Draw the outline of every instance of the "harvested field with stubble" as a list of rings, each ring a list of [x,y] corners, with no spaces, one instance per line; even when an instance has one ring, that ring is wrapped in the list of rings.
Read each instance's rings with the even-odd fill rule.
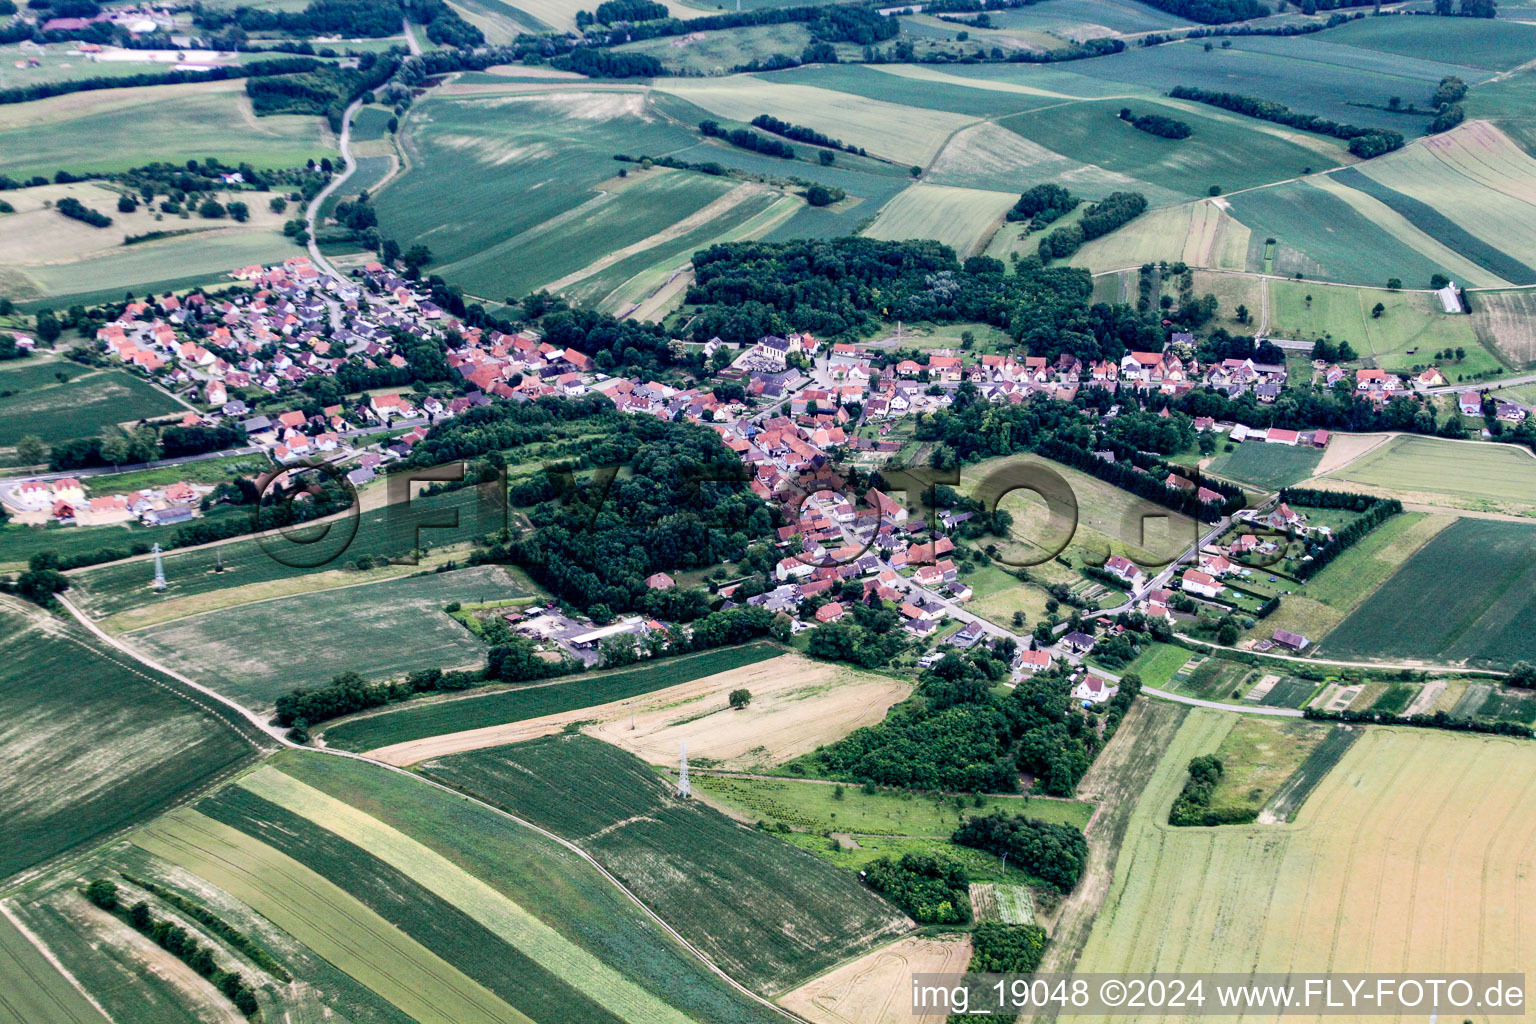
[[[890,707],[909,696],[912,682],[789,654],[653,693],[639,699],[584,711],[581,717],[598,719],[583,730],[659,766],[674,764],[681,744],[687,742],[690,760],[711,767],[735,770],[772,767],[806,754],[859,728],[882,721]],[[747,688],[753,700],[745,709],[732,710],[726,701],[730,691]]]
[[[895,908],[859,884],[856,878],[762,831],[739,824],[701,802],[677,799],[668,782],[642,761],[588,736],[563,735],[439,759],[421,766],[425,774],[548,829],[586,850],[661,916],[736,979],[767,994],[781,993],[842,961],[907,932],[912,923]]]
[[[1479,341],[1517,364],[1527,364],[1536,361],[1536,290],[1476,292],[1469,301],[1471,309],[1470,319]]]
[[[719,649],[617,671],[432,702],[415,703],[346,721],[325,730],[326,743],[346,750],[369,750],[372,757],[402,766],[429,758],[534,738],[556,732],[575,721],[597,721],[604,715],[627,715],[629,707],[652,706],[641,696],[660,690],[670,695],[656,700],[662,707],[684,696],[696,697],[703,693],[727,693],[714,684],[692,683],[779,656],[783,649],[768,643],[755,643],[739,647]]]
[[[1266,970],[1413,971],[1455,962],[1459,971],[1497,970],[1528,962],[1535,879],[1526,869],[1526,849],[1536,818],[1536,746],[1526,741],[1423,730],[1370,727],[1344,754],[1296,815],[1294,824],[1172,829],[1165,820],[1192,756],[1212,751],[1229,724],[1221,712],[1192,711],[1136,809],[1121,868],[1078,967],[1083,971],[1251,971],[1256,963]]]
[[[927,1019],[914,1016],[911,1011],[910,976],[915,973],[960,973],[966,970],[971,954],[971,941],[967,934],[912,936],[847,963],[787,993],[777,1001],[815,1024],[898,1024]]]

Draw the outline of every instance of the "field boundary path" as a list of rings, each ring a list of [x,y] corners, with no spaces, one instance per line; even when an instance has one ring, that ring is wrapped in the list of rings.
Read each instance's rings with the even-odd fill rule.
[[[316,221],[322,205],[355,172],[357,163],[350,149],[350,136],[353,117],[364,101],[360,96],[350,104],[343,113],[339,141],[339,150],[344,162],[344,170],[330,181],[311,201],[305,215],[306,230],[308,235],[307,246],[312,261],[331,276],[342,277],[334,266],[321,254],[315,236]],[[413,40],[407,24],[406,34],[407,40]]]

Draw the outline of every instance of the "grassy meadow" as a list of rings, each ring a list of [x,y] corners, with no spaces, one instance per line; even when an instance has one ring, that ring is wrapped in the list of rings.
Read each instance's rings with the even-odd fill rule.
[[[1528,513],[1536,508],[1536,463],[1527,452],[1509,445],[1461,442],[1406,435],[1394,437],[1345,465],[1324,475],[1327,480],[1363,486],[1368,490],[1417,502],[1444,505],[1478,511]]]
[[[13,445],[24,436],[35,434],[49,443],[96,435],[105,427],[182,412],[186,407],[142,378],[120,368],[100,370],[82,374],[49,365],[46,376],[39,372],[15,381],[14,393],[0,397],[0,445]],[[14,382],[10,370],[0,370],[0,389]],[[60,382],[52,375],[62,371],[71,376],[67,382]]]
[[[1238,443],[1234,452],[1218,455],[1206,469],[1209,473],[1243,484],[1253,485],[1268,490],[1275,490],[1294,485],[1312,476],[1322,457],[1322,451],[1315,448],[1262,443]]]

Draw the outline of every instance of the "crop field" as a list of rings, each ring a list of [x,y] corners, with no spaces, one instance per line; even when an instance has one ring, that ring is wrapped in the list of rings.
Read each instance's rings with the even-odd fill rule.
[[[981,247],[1002,222],[1002,217],[1018,198],[1014,193],[992,192],[920,183],[911,185],[888,203],[864,234],[877,239],[900,240],[918,238],[934,239],[950,246],[963,259]]]
[[[1003,11],[993,16],[993,23],[1004,28],[1027,28],[1050,33],[1072,40],[1080,40],[1121,33],[1137,33],[1161,30],[1190,25],[1188,21],[1153,8],[1124,0],[1055,0],[1051,7],[1032,6]]]
[[[1137,806],[1108,898],[1078,965],[1079,971],[1250,971],[1256,962],[1268,970],[1405,971],[1454,960],[1475,971],[1524,957],[1517,938],[1527,924],[1524,910],[1500,914],[1468,913],[1468,907],[1529,905],[1518,894],[1532,884],[1522,862],[1524,838],[1536,822],[1529,797],[1536,784],[1536,746],[1523,742],[1420,730],[1367,728],[1314,790],[1291,824],[1184,828],[1166,826],[1167,809],[1184,781],[1189,757],[1214,750],[1231,721],[1220,713],[1195,709],[1188,717]]]
[[[1472,307],[1469,319],[1479,340],[1514,363],[1524,365],[1536,360],[1536,291],[1479,292],[1471,303]]]
[[[940,184],[996,190],[1019,189],[1022,182],[1054,181],[1089,199],[1100,198],[1114,191],[1141,191],[1155,204],[1177,203],[1186,198],[1184,194],[1143,183],[1127,174],[1109,170],[1094,163],[1083,163],[1056,152],[996,122],[978,123],[955,133],[933,161],[925,180]]]
[[[1075,265],[1086,266],[1095,274],[1136,267],[1149,262],[1182,261],[1190,266],[1239,271],[1246,270],[1251,232],[1227,212],[1225,200],[1204,200],[1152,211],[1137,218],[1123,228],[1086,244],[1070,261]],[[1244,281],[1244,278],[1210,275],[1222,283]],[[1236,304],[1223,302],[1220,312],[1229,314]],[[1203,295],[1208,289],[1197,286],[1196,292]]]
[[[561,736],[445,758],[427,768],[430,775],[527,818],[583,846],[664,918],[734,976],[767,993],[780,993],[838,962],[896,936],[911,927],[906,918],[845,873],[700,804],[677,800],[648,765],[606,744],[583,736]]]
[[[1261,706],[1298,708],[1302,707],[1319,687],[1314,681],[1292,676],[1286,676],[1276,682],[1258,702]]]
[[[1325,645],[1329,656],[1348,660],[1374,657],[1463,662],[1480,667],[1501,666],[1536,656],[1536,644],[1521,626],[1536,603],[1536,525],[1481,519],[1461,519],[1437,535],[1330,634]]]
[[[774,1015],[730,989],[694,956],[659,930],[645,912],[567,847],[496,812],[410,778],[362,762],[333,757],[290,755],[276,761],[282,772],[265,773],[251,783],[264,799],[305,819],[300,830],[312,834],[309,823],[320,824],[359,849],[347,849],[347,862],[363,849],[401,871],[520,950],[548,951],[542,983],[575,976],[575,987],[602,1002],[606,993],[614,1000],[607,1006],[626,1020],[668,1022],[687,1020],[755,1024]],[[346,870],[320,858],[314,858],[316,871]]]
[[[1218,657],[1197,655],[1174,673],[1167,687],[1177,693],[1225,703],[1234,703],[1251,688],[1254,677],[1253,670],[1247,665]]]
[[[321,686],[338,673],[355,670],[368,678],[394,678],[419,669],[480,667],[486,648],[471,632],[442,611],[446,604],[522,595],[514,580],[499,567],[484,566],[287,597],[193,616],[132,633],[126,640],[163,664],[255,708],[269,709],[276,697],[295,688]]]
[[[107,1019],[83,995],[4,914],[0,911],[0,992],[0,1024],[35,1024],[44,1020],[54,1024],[104,1024]]]
[[[1326,36],[1242,37],[1232,39],[1232,47],[1205,52],[1199,39],[1152,47],[1134,47],[1114,56],[1075,63],[1073,72],[1165,92],[1178,84],[1231,91],[1273,99],[1301,111],[1359,125],[1397,129],[1411,134],[1415,126],[1428,121],[1427,112],[1421,119],[1355,104],[1382,104],[1388,96],[1427,97],[1442,77],[1457,74],[1471,85],[1489,76],[1459,65],[1376,52],[1326,41]]]
[[[1000,125],[1037,144],[1081,163],[1090,163],[1186,196],[1203,195],[1212,184],[1226,191],[1257,186],[1304,173],[1304,169],[1336,166],[1341,161],[1258,126],[1263,123],[1221,114],[1214,108],[1136,99],[1102,99],[1017,114],[998,121]],[[1128,106],[1137,114],[1152,113],[1170,116],[1191,125],[1194,134],[1183,140],[1165,139],[1137,129],[1117,116],[1120,109]]]
[[[1432,274],[1441,272],[1443,265],[1325,188],[1307,181],[1293,181],[1230,196],[1231,213],[1252,232],[1248,269],[1289,275],[1300,272],[1308,278],[1382,286],[1393,275],[1412,285],[1426,288]],[[1273,267],[1264,266],[1262,241],[1273,236],[1278,242]]]
[[[906,698],[913,690],[909,681],[812,660],[796,655],[786,655],[701,678],[684,686],[675,685],[641,698],[581,711],[585,731],[661,767],[673,764],[681,745],[687,743],[692,764],[736,770],[767,770],[841,738],[858,728],[879,724],[891,706]],[[743,709],[730,709],[728,695],[738,689],[748,689],[752,703]]]
[[[657,87],[721,117],[746,123],[761,112],[816,129],[842,141],[904,164],[927,164],[951,134],[975,119],[938,110],[920,109],[809,85],[780,84],[777,80],[742,74],[723,78],[662,80]]]
[[[615,312],[647,295],[674,271],[687,266],[693,253],[716,243],[761,237],[808,208],[800,199],[773,190],[747,186],[728,193],[682,223],[602,258],[561,280],[560,292],[574,303],[584,303]]]
[[[182,411],[184,407],[143,379],[122,370],[112,369],[72,377],[67,383],[37,380],[32,384],[0,399],[0,445],[13,445],[22,437],[35,434],[50,443],[98,434],[103,427]]]
[[[1372,196],[1411,222],[1417,228],[1501,280],[1520,285],[1536,284],[1536,246],[1508,220],[1527,216],[1536,202],[1536,162],[1491,124],[1478,121],[1448,134],[1421,141],[1361,168],[1347,168],[1332,175],[1334,181]]]
[[[685,172],[664,171],[618,180],[614,152],[667,154],[698,141],[698,135],[662,118],[641,92],[565,90],[542,93],[436,96],[414,106],[399,136],[412,168],[379,194],[376,204],[381,222],[403,237],[420,238],[433,249],[436,270],[475,293],[499,300],[518,287],[533,287],[580,268],[609,251],[636,242],[702,208],[733,184]],[[528,259],[529,244],[549,245],[551,238],[570,246],[553,265]],[[667,218],[635,201],[648,195],[669,211]],[[461,183],[450,191],[439,187],[445,178]],[[486,208],[502,211],[496,218],[482,216]],[[631,224],[621,218],[625,210],[635,215]],[[518,274],[544,277],[524,282]]]
[[[1536,721],[1536,699],[1530,692],[1491,682],[1470,682],[1449,713],[1454,717],[1488,721],[1509,721],[1529,725]]]
[[[910,936],[838,967],[784,995],[779,1000],[782,1005],[816,1024],[905,1024],[911,1020],[910,978],[915,972],[964,973],[971,957],[971,940],[967,934]]]
[[[0,172],[19,178],[39,173],[50,177],[62,167],[71,171],[120,171],[158,160],[174,162],[212,156],[234,165],[244,161],[261,168],[298,166],[308,159],[334,155],[334,147],[319,117],[288,115],[255,118],[240,80],[84,92],[7,106],[0,114]]]
[[[0,726],[0,872],[2,878],[156,812],[251,755],[254,746],[223,718],[200,709],[162,678],[149,674],[120,653],[104,647],[70,622],[51,618],[8,597],[0,600]]]
[[[1322,457],[1322,450],[1308,447],[1243,442],[1238,444],[1235,451],[1217,456],[1207,468],[1209,473],[1243,484],[1250,484],[1269,490],[1292,486],[1313,476]]]
[[[1536,25],[1468,18],[1449,26],[1440,25],[1422,17],[1395,17],[1391,18],[1366,18],[1325,32],[1320,38],[1326,41],[1411,57],[1432,53],[1437,59],[1484,69],[1503,71],[1526,62],[1536,50]]]
[[[351,750],[371,750],[377,758],[407,764],[434,755],[437,745],[417,745],[416,741],[437,737],[449,737],[444,753],[475,748],[479,741],[454,735],[477,730],[485,730],[587,709],[726,672],[782,655],[782,648],[763,642],[659,661],[635,668],[430,703],[417,703],[333,725],[324,733],[328,745]]]
[[[240,1018],[228,1001],[183,963],[122,922],[89,904],[80,892],[66,885],[39,899],[9,903],[11,913],[103,1009],[114,1024],[237,1024]]]
[[[1399,436],[1348,464],[1325,474],[1324,481],[1339,481],[1410,501],[1439,504],[1475,510],[1528,514],[1536,508],[1536,463],[1525,450],[1498,444],[1467,443],[1416,436]]]
[[[804,66],[774,73],[772,81],[808,85],[904,106],[942,111],[978,118],[994,118],[1059,103],[1060,98],[1043,92],[1009,91],[980,88],[975,83],[934,72],[931,77],[920,77],[910,73],[931,70],[925,65],[886,65],[829,64]]]
[[[297,757],[286,762],[284,772],[268,766],[232,786],[135,834],[134,844],[247,905],[385,1004],[364,1019],[436,1022],[582,1019],[609,1024],[709,1020],[756,1024],[772,1014],[735,993],[676,943],[659,933],[643,911],[569,849],[484,807],[374,766],[332,758]]]
[[[1257,819],[1260,824],[1278,824],[1291,821],[1317,786],[1338,763],[1349,749],[1364,733],[1365,728],[1337,725],[1330,728],[1320,742],[1311,747],[1310,751],[1294,772],[1279,785]]]

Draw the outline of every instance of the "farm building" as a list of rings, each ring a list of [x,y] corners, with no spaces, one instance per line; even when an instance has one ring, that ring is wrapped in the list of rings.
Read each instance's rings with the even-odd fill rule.
[[[1465,312],[1459,292],[1453,280],[1435,293],[1441,303],[1445,313],[1452,314]]]
[[[1310,641],[1307,637],[1281,629],[1277,629],[1272,636],[1275,644],[1300,652],[1310,645]]]

